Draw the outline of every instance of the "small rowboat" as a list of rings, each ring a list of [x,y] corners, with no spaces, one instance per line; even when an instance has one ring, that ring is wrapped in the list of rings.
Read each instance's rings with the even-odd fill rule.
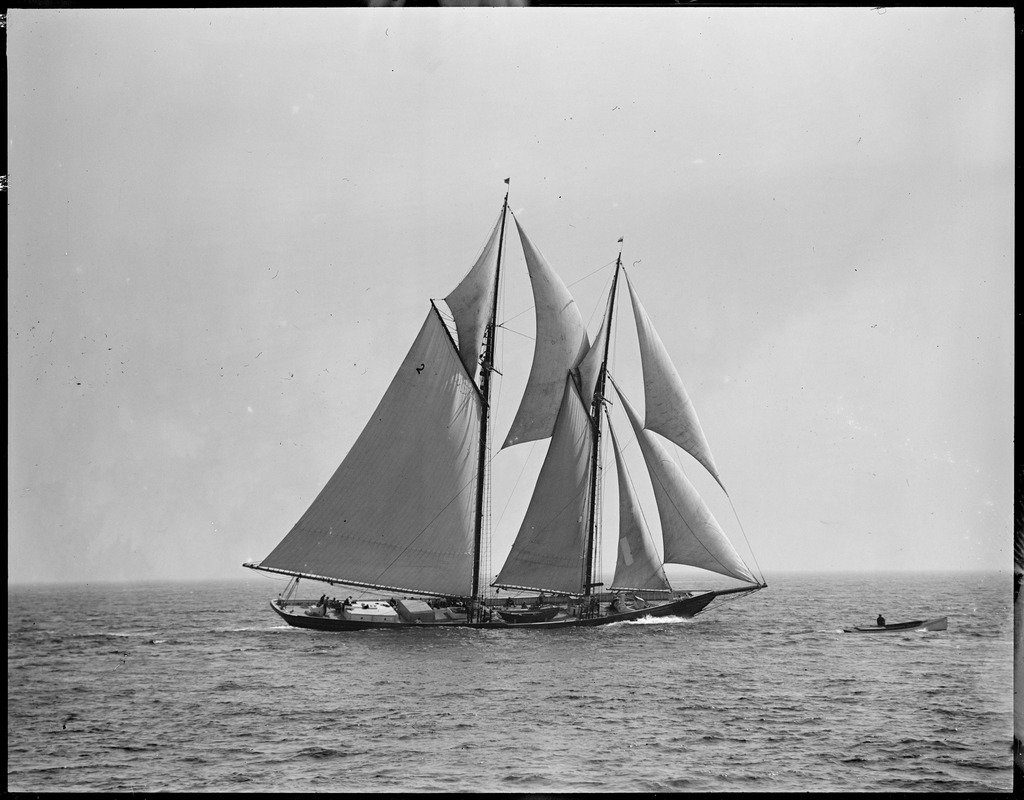
[[[558,606],[552,605],[526,609],[499,609],[498,613],[505,622],[509,624],[518,624],[544,622],[553,618],[560,610]]]
[[[898,623],[887,624],[883,626],[872,626],[845,628],[843,632],[852,633],[886,633],[916,631],[942,631],[947,630],[947,617],[940,617],[924,621],[920,620]]]

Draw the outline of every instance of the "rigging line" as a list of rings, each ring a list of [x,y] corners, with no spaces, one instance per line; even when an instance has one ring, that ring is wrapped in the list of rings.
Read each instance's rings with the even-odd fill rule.
[[[509,333],[512,333],[523,337],[531,341],[536,341],[535,337],[527,335],[513,329],[505,327],[504,323],[496,326]]]
[[[567,288],[575,285],[585,280],[600,271],[614,265],[617,260],[612,260],[597,268],[591,272],[568,284],[567,283]]]
[[[725,598],[717,594],[714,600],[721,605],[726,604],[730,602],[734,602],[743,598],[757,590],[756,588],[752,588],[747,592],[735,593]]]
[[[604,269],[606,269],[610,266],[614,266],[615,261],[611,261],[597,268],[591,272],[570,283],[566,284],[567,289],[585,280]],[[506,318],[500,323],[498,323],[499,327],[504,327],[505,323],[510,322],[520,316],[527,313],[535,308],[535,305],[532,305],[511,316]]]
[[[755,567],[761,578],[761,583],[765,583],[764,574],[757,561],[756,556],[747,536],[742,522],[739,517],[731,496],[725,491],[735,518],[746,543]]]
[[[514,484],[508,494],[505,505],[502,510],[497,521],[492,521],[492,531],[498,526],[506,511],[527,467],[537,445],[539,440],[535,440],[531,442],[530,451],[524,461],[523,466]],[[497,452],[491,458],[492,462],[497,455]]]

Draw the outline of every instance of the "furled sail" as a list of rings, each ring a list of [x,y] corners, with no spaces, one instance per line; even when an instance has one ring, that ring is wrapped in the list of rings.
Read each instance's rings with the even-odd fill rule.
[[[584,571],[583,564],[587,525],[587,503],[589,496],[589,466],[592,442],[592,430],[589,417],[572,379],[563,379],[563,393],[548,451],[538,477],[534,493],[516,539],[494,585],[503,587],[537,589],[556,592],[577,593],[581,591]]]
[[[407,356],[371,418],[340,466],[296,525],[259,567],[292,573],[319,576],[349,583],[437,594],[468,595],[471,591],[475,472],[480,414],[480,396],[462,364],[438,312],[432,308]]]
[[[691,401],[659,335],[654,328],[627,274],[627,280],[638,333],[645,390],[645,428],[659,433],[689,453],[700,462],[725,490]]]
[[[475,377],[482,343],[492,310],[495,288],[495,273],[497,265],[498,240],[500,235],[501,221],[499,217],[477,261],[457,287],[445,299],[455,320],[458,337],[459,354],[471,377]]]
[[[652,481],[662,529],[665,562],[694,566],[753,583],[757,582],[728,539],[708,507],[668,452],[651,431],[645,430],[635,411],[616,385],[618,393],[638,440]]]
[[[586,330],[575,302],[564,284],[528,238],[516,219],[532,286],[536,310],[536,342],[530,376],[520,405],[503,447],[544,438],[552,435],[552,429],[561,404],[567,371],[575,364],[588,345]]]
[[[618,442],[609,418],[609,429],[617,468],[619,504],[619,534],[615,572],[611,589],[651,590],[670,591],[671,586],[665,574],[661,560],[656,551],[648,528],[642,516],[638,502],[624,464]]]

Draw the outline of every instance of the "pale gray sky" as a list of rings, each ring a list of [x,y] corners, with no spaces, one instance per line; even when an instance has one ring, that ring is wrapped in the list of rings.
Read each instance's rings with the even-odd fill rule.
[[[1012,9],[568,9],[118,10],[11,10],[8,20],[9,233],[8,238],[8,577],[20,581],[244,577],[240,562],[264,557],[297,520],[343,457],[394,374],[434,298],[445,297],[472,264],[500,209],[505,177],[512,177],[511,205],[536,244],[571,288],[592,331],[621,235],[634,281],[686,384],[758,562],[765,572],[796,569],[1009,569],[1012,560],[1014,34]],[[502,495],[544,452],[523,444],[496,456],[494,572],[526,504]],[[496,429],[502,440],[519,399],[515,365],[529,364],[528,340],[509,335]],[[510,267],[506,317],[530,306],[524,277]],[[529,332],[528,313],[509,326]]]

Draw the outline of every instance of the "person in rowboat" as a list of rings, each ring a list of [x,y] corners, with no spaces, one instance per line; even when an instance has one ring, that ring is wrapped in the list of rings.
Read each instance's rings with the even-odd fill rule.
[[[885,627],[885,621],[884,617],[880,614],[879,614],[876,620],[876,623],[877,627]]]

